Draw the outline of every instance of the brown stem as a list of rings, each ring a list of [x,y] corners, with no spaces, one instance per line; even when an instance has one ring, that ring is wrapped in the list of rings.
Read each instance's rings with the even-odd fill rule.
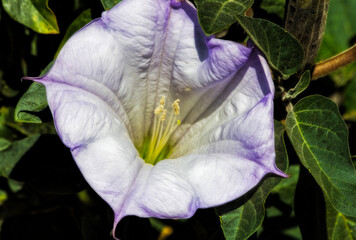
[[[356,60],[356,43],[355,45],[348,49],[343,52],[339,53],[339,54],[328,59],[317,63],[314,69],[312,76],[312,80],[316,80],[317,79],[325,76],[342,67],[346,66],[346,65],[351,63]]]

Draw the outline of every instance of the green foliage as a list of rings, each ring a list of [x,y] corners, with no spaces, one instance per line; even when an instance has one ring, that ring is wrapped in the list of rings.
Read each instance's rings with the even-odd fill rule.
[[[297,84],[294,88],[289,89],[285,97],[287,99],[293,99],[295,98],[301,93],[305,90],[306,90],[309,85],[311,79],[310,72],[308,69],[307,71],[303,73],[303,74],[300,78]]]
[[[54,34],[59,33],[59,29],[56,18],[52,11],[48,7],[48,0],[2,0],[2,3],[5,10],[12,18],[24,25],[39,33],[48,34]]]
[[[10,126],[9,121],[12,116],[12,112],[11,109],[5,107],[1,107],[3,108],[0,108],[0,136],[3,140],[2,147],[2,149],[6,149],[8,147],[8,143],[5,141],[11,141],[18,138],[18,135],[14,129]]]
[[[0,151],[2,151],[8,148],[9,146],[10,148],[11,143],[12,142],[4,138],[0,137]]]
[[[345,91],[344,99],[345,113],[343,116],[345,120],[349,120],[356,121],[356,78],[350,82],[347,87]]]
[[[356,218],[352,217],[345,216],[345,215],[339,212],[332,206],[330,202],[326,199],[326,222],[327,226],[328,238],[330,240],[355,240],[356,238]]]
[[[282,181],[272,189],[271,193],[269,198],[277,199],[281,202],[279,204],[271,205],[266,208],[266,221],[272,221],[274,220],[278,222],[277,224],[283,222],[295,222],[294,204],[296,187],[299,179],[300,166],[296,164],[290,166],[288,170],[290,177],[282,179]],[[287,224],[282,224],[278,226],[278,229],[274,229],[274,232],[279,232],[280,236],[278,239],[289,239],[288,237],[292,237],[292,239],[302,239],[301,234],[299,227],[296,223],[294,224],[289,223]],[[269,224],[266,223],[264,228],[259,229],[259,233],[262,234],[270,230]],[[277,239],[277,238],[273,236],[268,239]]]
[[[253,0],[196,0],[195,2],[197,6],[199,21],[205,33],[209,35],[216,33],[228,27],[236,21],[236,16],[241,15],[253,4]]]
[[[313,95],[305,98],[299,101],[291,112],[287,116],[286,123],[288,136],[302,163],[311,173],[335,208],[343,214],[351,216],[356,216],[356,173],[350,156],[348,144],[348,131],[346,126],[340,115],[336,104],[327,98],[317,95]]]
[[[238,16],[237,20],[246,31],[252,40],[259,48],[265,55],[268,61],[273,68],[281,73],[284,79],[288,78],[288,77],[297,72],[301,65],[303,58],[303,51],[301,46],[296,39],[283,29],[277,25],[269,21],[262,19],[251,18],[242,16]]]
[[[264,181],[248,200],[241,206],[231,211],[227,212],[226,208],[231,208],[234,203],[228,204],[224,206],[217,208],[217,212],[220,217],[221,224],[226,240],[241,240],[246,239],[254,233],[260,226],[264,218],[265,212],[264,204],[267,197],[273,188],[281,181],[281,177],[270,177]],[[276,164],[281,171],[286,171],[288,167],[288,158],[283,138],[284,126],[280,123],[275,121],[275,134]]]
[[[70,25],[66,31],[66,32],[61,42],[55,55],[55,59],[57,57],[59,52],[66,42],[73,34],[84,26],[92,20],[91,11],[92,10],[88,9],[84,11],[70,24]]]
[[[330,0],[329,10],[326,27],[322,43],[317,57],[317,61],[324,60],[333,56],[351,47],[352,41],[356,36],[356,26],[355,28],[356,16],[355,12],[356,6],[356,1],[352,0]],[[334,73],[330,75],[335,82],[339,86],[345,85],[350,79],[356,78],[356,63],[353,63],[343,68],[338,70]]]
[[[0,151],[0,176],[6,177],[8,178],[9,177],[12,170],[25,153],[33,146],[38,139],[40,135],[36,135],[28,137],[27,137],[21,140],[16,141],[12,142],[11,146],[6,149],[2,151]]]
[[[283,179],[282,180],[279,184],[272,189],[271,193],[274,194],[278,194],[281,201],[288,205],[292,206],[294,202],[294,195],[299,176],[300,166],[298,165],[291,165],[288,170],[288,174],[290,174],[290,177]]]
[[[48,106],[46,97],[46,93],[44,85],[35,82],[31,84],[31,85],[27,91],[21,98],[18,103],[15,109],[15,121],[19,122],[34,123],[42,123],[42,121],[39,117],[32,113],[37,113],[42,111],[43,110]]]
[[[279,16],[279,17],[283,19],[285,10],[285,6],[286,0],[262,0],[260,7],[265,10],[269,13],[271,14],[275,14]]]
[[[336,0],[330,1],[329,10],[327,19],[327,23],[325,31],[324,36],[317,59],[322,60],[333,56],[345,50],[350,46],[351,38],[355,37],[356,33],[355,23],[356,21],[355,8],[356,10],[356,1],[352,0]]]
[[[115,5],[121,1],[122,0],[100,0],[105,10],[108,10],[115,6]]]

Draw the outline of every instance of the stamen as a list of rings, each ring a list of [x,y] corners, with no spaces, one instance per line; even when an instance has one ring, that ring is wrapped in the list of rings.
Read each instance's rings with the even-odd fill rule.
[[[166,119],[167,115],[167,109],[164,109],[165,102],[165,98],[163,95],[160,100],[160,104],[154,111],[155,116],[154,117],[154,121],[152,135],[147,156],[145,159],[147,163],[155,164],[159,160],[158,158],[166,145],[171,135],[180,124],[181,122],[176,118],[180,115],[179,99],[175,100],[172,105],[173,110],[170,115],[166,127],[164,123]]]
[[[166,115],[167,115],[167,111],[165,108],[162,114],[161,113],[160,119],[162,122],[165,121]]]
[[[178,116],[180,113],[180,109],[179,104],[180,100],[178,99],[173,102],[172,106],[174,110],[175,115]]]
[[[164,106],[165,102],[165,96],[162,96],[160,100],[160,105],[163,106]]]
[[[154,111],[154,114],[157,115],[161,114],[164,110],[164,109],[163,105],[159,105]]]

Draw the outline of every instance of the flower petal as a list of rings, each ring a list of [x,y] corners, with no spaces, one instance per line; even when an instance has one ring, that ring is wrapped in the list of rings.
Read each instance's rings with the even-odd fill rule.
[[[51,107],[57,132],[66,146],[70,148],[73,156],[79,168],[87,181],[96,192],[111,206],[114,211],[119,211],[126,198],[135,179],[143,165],[144,161],[140,158],[129,136],[123,121],[119,119],[115,112],[103,101],[99,98],[86,91],[64,84],[46,82],[48,100]]]
[[[176,142],[171,158],[176,158],[184,155],[206,143],[204,139],[210,139],[210,137],[202,137],[213,129],[242,115],[254,108],[256,104],[267,96],[271,94],[270,101],[273,101],[274,91],[274,87],[269,68],[267,62],[261,55],[257,49],[253,49],[247,62],[233,77],[228,83],[221,83],[221,86],[217,85],[213,88],[213,93],[206,94],[197,102],[193,111],[183,120],[183,124],[178,128],[173,136],[173,142]],[[267,120],[264,116],[260,119],[256,119],[256,125],[267,122],[273,131],[273,119]],[[267,114],[273,114],[273,105],[268,110]],[[265,140],[274,141],[273,137]],[[206,102],[212,103],[206,107]],[[243,135],[242,131],[237,134]],[[252,138],[256,136],[251,134]]]
[[[267,63],[252,46],[247,47],[231,42],[205,36],[199,25],[195,8],[188,1],[144,0],[124,0],[111,10],[103,13],[102,18],[95,20],[74,35],[62,49],[51,70],[43,78],[28,78],[42,83],[46,86],[49,105],[53,114],[57,130],[62,140],[71,150],[74,158],[87,181],[102,198],[109,203],[115,212],[115,224],[124,216],[132,214],[145,217],[179,218],[191,216],[197,209],[219,205],[243,195],[253,187],[268,173],[283,175],[274,165],[273,112],[273,99],[274,89]],[[163,160],[154,166],[144,163],[135,148],[140,146],[149,133],[152,122],[153,112],[161,95],[165,95],[169,101],[180,98],[182,124],[173,135],[174,149],[171,160]]]
[[[272,113],[273,105],[273,94],[268,94],[250,111],[210,131],[208,139],[210,143],[203,145],[192,153],[176,159],[163,160],[153,167],[145,166],[139,173],[132,191],[121,210],[116,216],[118,221],[125,215],[135,215],[143,217],[176,218],[187,218],[193,215],[198,208],[206,208],[220,205],[233,200],[243,195],[257,185],[266,174],[272,173],[286,177],[274,164],[275,157],[273,131],[273,117]],[[202,136],[202,142],[207,141],[207,136]]]
[[[187,218],[193,215],[198,208],[205,208],[219,205],[233,200],[243,195],[257,185],[266,174],[272,173],[286,177],[275,165],[274,135],[273,120],[273,99],[274,87],[267,64],[257,50],[253,50],[247,63],[236,75],[232,81],[236,81],[234,87],[226,87],[219,96],[225,101],[217,100],[221,104],[212,111],[199,122],[191,126],[191,130],[197,128],[195,135],[184,136],[177,145],[171,156],[177,159],[168,159],[160,162],[153,167],[149,165],[144,166],[137,177],[131,192],[121,210],[116,213],[116,223],[125,215],[135,215],[143,217],[176,218]]]
[[[226,82],[240,68],[244,65],[250,53],[250,49],[232,42],[219,40],[210,37],[206,37],[199,25],[195,8],[187,1],[147,0],[124,0],[111,10],[103,13],[102,18],[94,20],[71,37],[62,49],[52,68],[47,75],[42,78],[42,82],[53,82],[66,84],[86,90],[99,97],[122,116],[126,126],[136,146],[140,146],[144,138],[149,132],[152,124],[153,110],[158,105],[158,99],[164,94],[170,102],[181,97],[182,113],[182,118],[189,113],[201,96],[207,92],[209,88],[218,82]]]

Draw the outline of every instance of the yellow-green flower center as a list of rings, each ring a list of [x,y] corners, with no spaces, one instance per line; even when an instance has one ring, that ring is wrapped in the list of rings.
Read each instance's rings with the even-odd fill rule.
[[[172,105],[172,109],[168,119],[168,121],[166,121],[168,111],[165,107],[165,97],[163,96],[160,100],[159,106],[154,110],[154,119],[153,128],[151,134],[151,138],[145,142],[141,156],[145,161],[146,163],[155,164],[159,161],[163,159],[168,155],[170,148],[167,143],[169,139],[172,134],[180,124],[180,120],[178,119],[179,113],[180,115],[179,99],[175,100]]]

